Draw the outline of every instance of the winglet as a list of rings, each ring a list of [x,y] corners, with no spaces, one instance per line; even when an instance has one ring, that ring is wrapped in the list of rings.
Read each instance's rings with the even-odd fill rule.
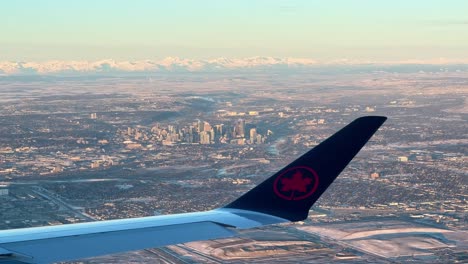
[[[388,118],[379,116],[367,116],[356,119],[352,122],[311,150],[236,200],[224,207],[254,211],[272,215],[293,221],[300,221],[306,219],[309,211],[311,207],[319,198],[342,171],[384,122]]]

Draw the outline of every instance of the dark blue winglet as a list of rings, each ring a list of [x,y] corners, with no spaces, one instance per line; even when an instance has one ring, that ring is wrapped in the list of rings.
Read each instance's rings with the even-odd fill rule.
[[[225,206],[225,208],[231,208],[255,211],[276,216],[293,221],[300,221],[306,219],[309,211],[311,207],[319,198],[342,171],[384,122],[388,118],[379,116],[367,116],[356,119],[352,122],[311,150],[248,192],[233,202]]]

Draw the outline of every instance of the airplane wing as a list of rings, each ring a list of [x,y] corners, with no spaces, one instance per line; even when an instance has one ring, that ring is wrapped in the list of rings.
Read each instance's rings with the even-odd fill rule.
[[[121,252],[150,248],[193,241],[231,237],[236,235],[236,230],[286,222],[305,220],[311,207],[377,130],[385,121],[386,117],[368,116],[357,119],[287,166],[233,202],[221,208],[203,212],[115,220],[7,230],[0,231],[0,264],[9,263],[47,263],[85,258]]]

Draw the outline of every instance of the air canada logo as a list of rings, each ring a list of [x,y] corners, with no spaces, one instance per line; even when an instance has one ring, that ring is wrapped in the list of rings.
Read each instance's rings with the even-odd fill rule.
[[[283,199],[288,200],[302,200],[312,195],[316,190],[318,186],[319,182],[318,176],[316,172],[312,169],[308,167],[303,166],[299,166],[290,168],[285,171],[275,179],[274,186],[274,191],[276,195]]]

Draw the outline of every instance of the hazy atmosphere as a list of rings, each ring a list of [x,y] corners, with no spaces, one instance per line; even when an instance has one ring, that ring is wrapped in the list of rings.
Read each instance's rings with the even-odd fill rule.
[[[468,263],[468,136],[468,1],[399,1],[337,1],[241,1],[110,1],[16,0],[0,4],[0,263],[162,263],[166,264],[203,263],[354,263]],[[355,152],[373,135],[350,162]],[[308,157],[294,161],[306,152]],[[260,185],[253,193],[241,196]]]

